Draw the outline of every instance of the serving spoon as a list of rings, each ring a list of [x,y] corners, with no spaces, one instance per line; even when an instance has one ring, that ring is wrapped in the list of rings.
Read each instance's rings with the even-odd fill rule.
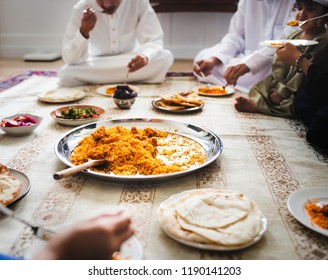
[[[301,26],[308,22],[313,20],[318,19],[325,17],[327,17],[328,15],[328,13],[326,14],[312,18],[302,21],[300,21],[298,22],[298,26]]]
[[[90,167],[99,165],[103,164],[107,162],[107,160],[103,159],[99,160],[90,160],[87,162],[74,166],[68,168],[58,172],[53,175],[54,179],[59,180],[59,179],[73,175],[83,170],[90,168]]]

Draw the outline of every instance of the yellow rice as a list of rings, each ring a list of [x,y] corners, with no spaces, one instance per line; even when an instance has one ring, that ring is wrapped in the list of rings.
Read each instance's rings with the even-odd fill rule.
[[[86,162],[91,159],[106,159],[108,163],[93,168],[94,171],[124,175],[149,175],[164,174],[181,171],[187,168],[180,163],[165,164],[162,160],[156,158],[158,152],[157,147],[161,141],[165,140],[170,133],[156,130],[151,128],[139,129],[135,127],[128,129],[120,126],[110,128],[100,127],[90,135],[83,138],[78,145],[73,151],[71,155],[71,162],[76,165]],[[203,163],[206,159],[203,151],[195,155],[185,164]],[[194,141],[202,150],[204,150],[199,144]]]

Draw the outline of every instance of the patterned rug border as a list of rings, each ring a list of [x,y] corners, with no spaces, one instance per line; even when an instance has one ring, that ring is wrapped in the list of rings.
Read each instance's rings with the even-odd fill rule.
[[[33,76],[39,76],[56,77],[58,72],[54,71],[41,71],[29,70],[10,77],[4,80],[0,81],[0,92],[1,92],[10,88]],[[169,77],[192,77],[194,76],[192,72],[168,72],[166,76]]]

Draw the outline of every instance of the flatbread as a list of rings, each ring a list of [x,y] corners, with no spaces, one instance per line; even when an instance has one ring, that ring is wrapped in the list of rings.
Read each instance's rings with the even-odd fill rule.
[[[244,218],[235,222],[225,227],[220,227],[215,229],[211,229],[197,226],[190,224],[180,217],[178,217],[178,222],[182,229],[190,231],[195,233],[217,244],[225,246],[232,246],[245,244],[253,240],[253,239],[258,233],[260,229],[260,221],[261,216],[259,210],[253,202],[252,206],[248,215]]]
[[[63,102],[80,99],[81,98],[85,96],[84,92],[80,90],[71,88],[57,88],[59,89],[55,89],[44,92],[43,93],[39,95],[39,99],[43,101],[50,102]]]
[[[181,218],[194,225],[206,228],[212,228],[223,227],[236,222],[246,217],[249,212],[251,207],[249,199],[242,194],[237,192],[208,192],[210,193],[201,194],[187,199],[175,209]]]
[[[8,205],[9,204],[17,197],[20,192],[24,183],[19,180],[11,176],[8,168],[1,164],[0,165],[0,203],[4,205]]]
[[[158,219],[161,226],[165,232],[174,237],[192,242],[217,245],[230,247],[233,246],[246,244],[250,242],[259,234],[261,227],[261,219],[262,215],[255,202],[249,200],[246,196],[239,192],[213,189],[203,189],[201,190],[193,190],[184,192],[174,196],[163,202],[158,209]]]

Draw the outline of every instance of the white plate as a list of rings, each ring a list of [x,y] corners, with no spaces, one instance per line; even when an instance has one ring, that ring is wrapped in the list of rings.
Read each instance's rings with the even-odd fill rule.
[[[114,93],[112,94],[110,94],[106,93],[106,89],[109,88],[117,89],[115,88],[120,84],[112,84],[110,85],[106,85],[99,88],[97,88],[96,92],[101,95],[107,96],[108,97],[112,97]],[[131,85],[128,84],[127,86],[131,88],[134,91],[138,93],[140,92],[140,89],[138,87]]]
[[[215,94],[205,93],[199,92],[199,88],[204,88],[207,86],[200,86],[194,89],[194,91],[198,93],[200,96],[215,97],[224,97],[231,96],[234,92],[235,91],[233,87],[227,86],[225,89],[227,93],[223,94]],[[222,86],[220,85],[214,85],[210,87],[208,88],[222,88]]]
[[[29,178],[23,173],[19,171],[14,169],[8,168],[11,176],[22,181],[23,185],[21,190],[17,197],[10,203],[7,206],[23,198],[29,191],[31,187]]]
[[[305,226],[313,230],[326,236],[328,236],[328,230],[314,224],[310,219],[310,218],[306,212],[305,206],[310,199],[312,201],[316,199],[318,204],[328,204],[328,187],[321,187],[319,188],[313,188],[303,189],[292,194],[290,196],[288,199],[287,204],[289,212],[301,223]]]
[[[203,101],[202,105],[193,107],[186,107],[179,109],[172,109],[168,107],[164,107],[159,104],[159,101],[163,99],[159,98],[157,98],[152,101],[153,108],[154,107],[162,111],[164,111],[170,113],[189,113],[194,112],[200,110],[204,107],[204,103]]]
[[[143,258],[143,250],[140,241],[134,236],[132,236],[122,244],[120,249],[119,256],[121,260],[142,260]],[[45,246],[46,242],[46,241],[40,239],[36,239],[32,246],[31,246],[26,250],[24,258],[28,259],[32,259],[34,255],[38,252]]]
[[[143,250],[140,241],[134,236],[133,236],[123,243],[120,249],[120,254],[119,252],[120,259],[125,260],[142,260],[143,258]]]
[[[59,89],[55,89],[43,92],[42,93],[38,95],[38,99],[45,102],[54,103],[62,103],[79,100],[85,97],[85,93],[81,90],[73,88],[57,88]]]
[[[248,247],[258,242],[262,237],[266,231],[267,229],[267,220],[265,216],[261,213],[261,223],[260,230],[257,236],[256,236],[249,242],[244,244],[233,246],[227,246],[212,244],[207,244],[194,242],[185,240],[181,238],[174,236],[168,232],[162,227],[163,231],[170,237],[178,242],[179,242],[185,245],[199,249],[209,250],[214,251],[231,251],[243,249]],[[186,195],[184,194],[191,191],[185,191],[174,195],[173,195],[166,200],[162,202],[158,208],[157,212],[163,207],[165,207],[165,204],[169,204],[173,201],[177,200],[180,197],[182,197]]]
[[[295,39],[285,39],[283,40],[267,40],[259,43],[260,45],[275,48],[279,48],[283,46],[283,44],[287,43],[287,42],[292,44],[296,46],[308,46],[318,44],[318,42],[313,40]]]
[[[96,121],[103,115],[105,111],[101,108],[96,106],[86,105],[70,105],[72,106],[67,106],[59,108],[51,112],[51,115],[57,123],[69,126],[79,126],[85,124],[91,123]],[[98,114],[98,116],[94,118],[82,119],[66,119],[57,117],[59,113],[60,116],[61,111],[68,109],[72,107],[77,108],[91,108],[95,110]]]

